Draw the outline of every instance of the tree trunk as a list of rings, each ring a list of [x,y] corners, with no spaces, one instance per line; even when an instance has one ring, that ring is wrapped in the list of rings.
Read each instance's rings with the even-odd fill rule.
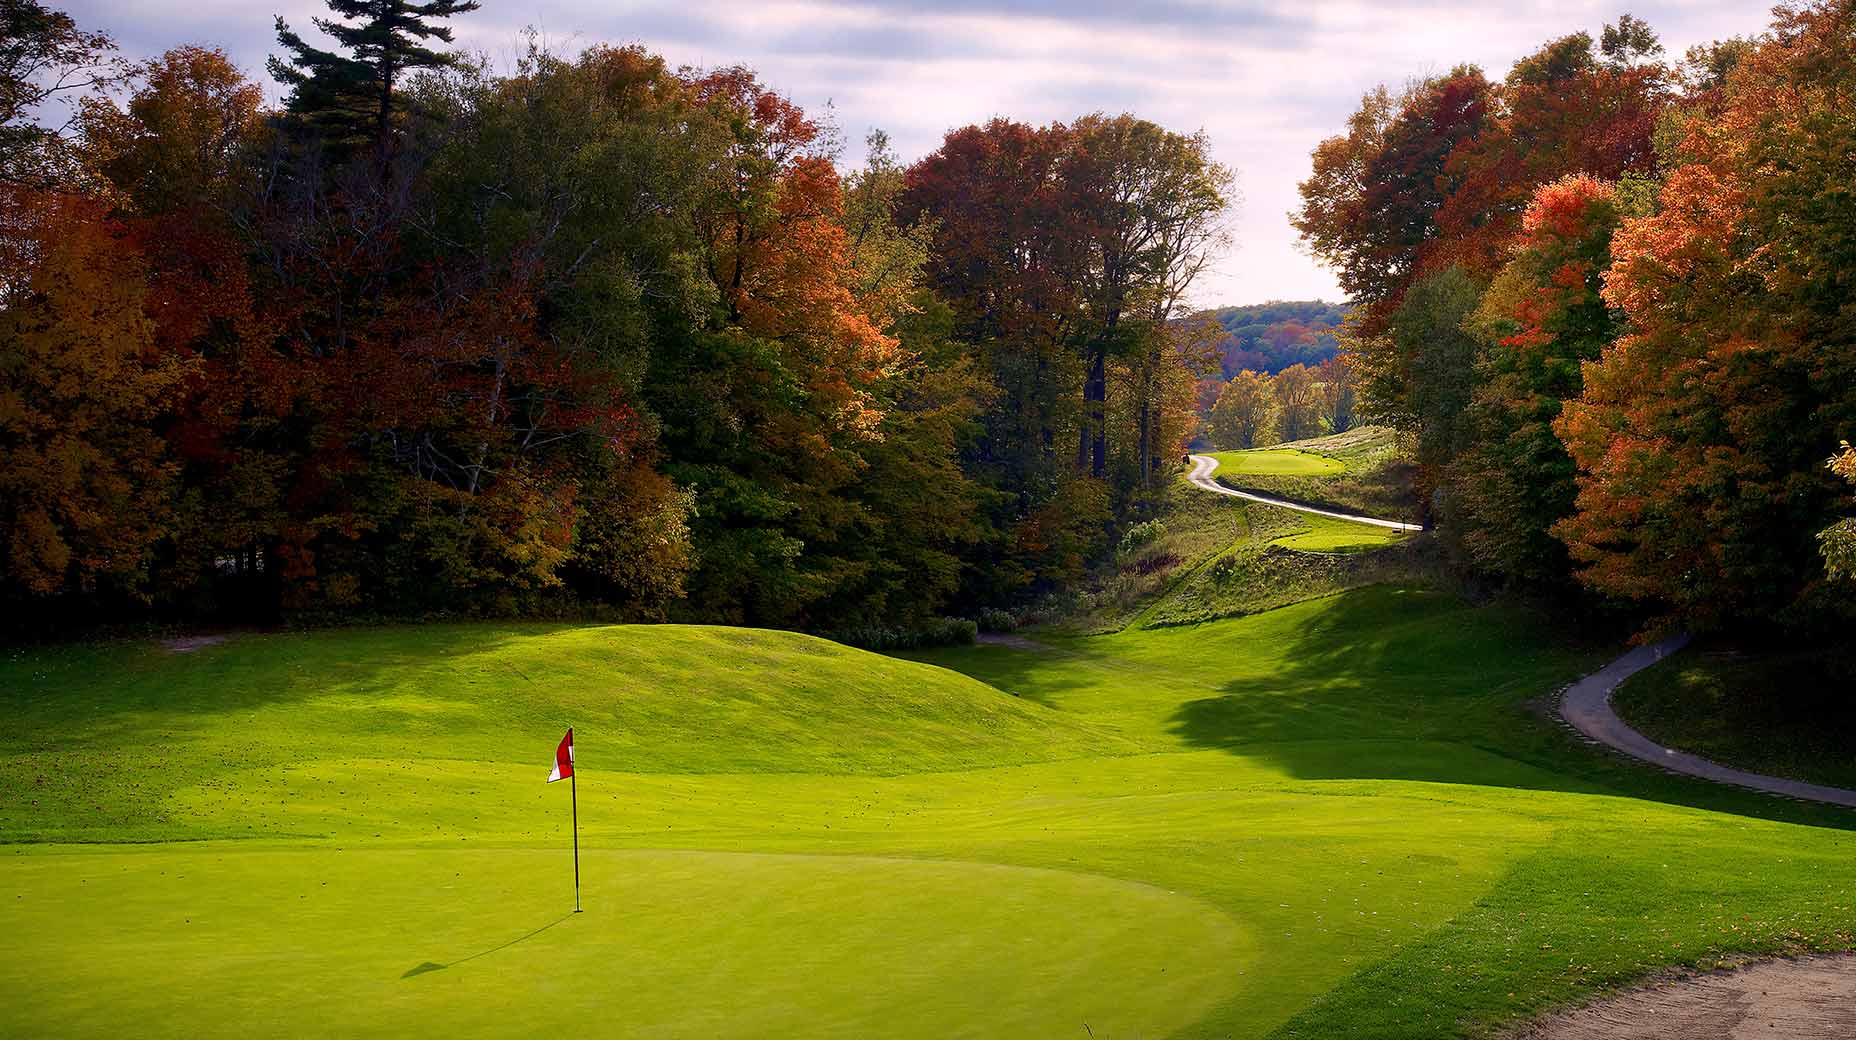
[[[1155,468],[1152,459],[1152,439],[1150,426],[1151,392],[1150,387],[1147,392],[1143,392],[1139,412],[1139,438],[1140,482],[1144,489],[1151,482],[1151,475]]]
[[[1079,434],[1078,468],[1080,472],[1087,463],[1089,475],[1099,478],[1105,474],[1106,437],[1105,406],[1106,396],[1106,350],[1099,348],[1093,351],[1083,390],[1085,409],[1083,428]]]

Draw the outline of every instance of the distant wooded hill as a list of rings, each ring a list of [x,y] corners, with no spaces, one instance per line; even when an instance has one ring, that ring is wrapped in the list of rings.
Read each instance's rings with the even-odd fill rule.
[[[1349,305],[1319,301],[1272,301],[1267,303],[1214,309],[1197,315],[1213,317],[1226,332],[1219,346],[1225,380],[1246,369],[1273,374],[1298,363],[1313,367],[1334,356],[1339,351],[1336,330],[1349,312]]]

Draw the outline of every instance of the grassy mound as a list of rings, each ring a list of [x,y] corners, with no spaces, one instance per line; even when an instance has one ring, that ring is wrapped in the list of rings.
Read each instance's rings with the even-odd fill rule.
[[[358,808],[350,798],[323,796],[327,783],[293,787],[277,771],[330,762],[376,762],[401,772],[467,763],[547,764],[550,738],[576,725],[589,767],[658,773],[727,772],[889,773],[962,768],[1097,753],[1117,742],[1088,723],[1021,702],[965,677],[798,634],[701,626],[511,626],[454,625],[249,636],[180,655],[144,643],[14,653],[0,665],[0,710],[10,722],[0,733],[0,840],[111,840],[263,833],[272,829],[266,809],[232,816],[183,791],[239,790],[237,777],[254,774],[297,813],[326,802],[336,822]]]

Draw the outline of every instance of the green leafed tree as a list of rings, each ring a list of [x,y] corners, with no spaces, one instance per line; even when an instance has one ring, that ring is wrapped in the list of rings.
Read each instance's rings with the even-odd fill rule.
[[[1415,282],[1391,318],[1385,351],[1398,361],[1395,392],[1386,390],[1384,371],[1373,370],[1383,382],[1369,385],[1369,396],[1379,403],[1401,401],[1404,407],[1385,413],[1394,426],[1417,431],[1419,464],[1430,470],[1447,463],[1461,447],[1462,415],[1476,384],[1476,342],[1464,328],[1465,319],[1476,309],[1481,295],[1479,284],[1458,266]]]
[[[1277,425],[1280,439],[1286,442],[1299,440],[1320,434],[1320,400],[1314,371],[1301,364],[1297,364],[1284,369],[1271,380],[1271,389],[1275,400]]]
[[[1856,580],[1856,518],[1845,517],[1820,532],[1818,536],[1827,571],[1831,577],[1846,580]],[[1826,463],[1831,472],[1856,485],[1856,450],[1846,441],[1841,444],[1841,450]]]

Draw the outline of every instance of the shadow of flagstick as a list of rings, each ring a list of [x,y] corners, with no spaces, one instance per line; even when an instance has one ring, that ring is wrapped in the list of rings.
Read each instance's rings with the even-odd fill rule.
[[[574,913],[568,913],[532,931],[509,940],[501,944],[446,964],[428,961],[415,966],[404,973],[401,978],[408,978],[457,966],[501,951],[532,938],[562,923],[572,917]]]

